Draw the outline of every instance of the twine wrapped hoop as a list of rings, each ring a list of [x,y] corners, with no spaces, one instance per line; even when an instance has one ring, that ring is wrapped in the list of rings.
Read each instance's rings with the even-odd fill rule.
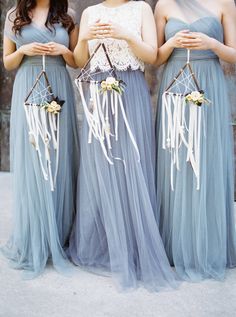
[[[198,190],[200,189],[200,151],[202,135],[202,121],[204,125],[204,114],[201,105],[204,102],[211,102],[204,97],[204,93],[201,89],[190,63],[190,50],[187,50],[187,63],[182,67],[178,73],[168,86],[162,96],[162,148],[165,150],[169,150],[171,157],[171,189],[174,190],[174,166],[178,170],[180,170],[180,161],[179,152],[181,147],[183,146],[187,149],[186,162],[190,162],[195,176]],[[201,102],[196,101],[187,98],[194,93],[201,98]]]
[[[59,149],[60,109],[54,108],[57,110],[50,112],[46,110],[48,105],[52,102],[59,102],[58,98],[55,98],[45,68],[45,57],[43,54],[42,59],[42,69],[30,91],[24,101],[24,109],[28,126],[29,140],[36,150],[43,176],[45,180],[50,182],[51,191],[54,191],[58,172],[59,158]],[[51,143],[52,143],[56,159],[56,164],[54,172],[52,171],[51,154]],[[60,102],[64,104],[64,101]]]
[[[112,137],[118,142],[119,112],[120,112],[124,121],[125,126],[133,146],[137,154],[138,161],[140,161],[140,156],[138,146],[130,127],[121,94],[123,91],[125,83],[117,78],[117,75],[104,43],[99,43],[78,76],[75,80],[76,85],[80,94],[84,112],[89,128],[88,139],[88,143],[91,144],[94,137],[100,144],[104,155],[109,164],[114,165],[114,160],[119,160],[126,164],[126,163],[122,158],[114,156],[112,152]],[[110,68],[106,73],[108,73],[108,77],[101,82],[96,79],[96,76],[100,74],[104,74],[104,72],[99,70],[91,72],[89,65],[99,49],[102,49],[109,64]],[[84,94],[83,83],[89,83],[89,103],[86,99]],[[103,82],[106,87],[106,82],[108,82],[107,86],[109,89],[103,89],[102,84]]]

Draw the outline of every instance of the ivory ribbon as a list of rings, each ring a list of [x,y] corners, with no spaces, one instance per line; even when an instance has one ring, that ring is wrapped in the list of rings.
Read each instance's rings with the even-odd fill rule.
[[[200,190],[200,152],[201,140],[202,118],[202,108],[190,102],[186,104],[186,101],[184,96],[180,94],[176,94],[169,92],[165,92],[162,97],[162,148],[170,150],[171,158],[171,187],[174,191],[174,166],[178,170],[180,170],[180,164],[179,153],[182,143],[187,149],[186,161],[191,163],[197,182],[197,190]],[[188,108],[189,118],[187,123],[186,121],[186,114]]]
[[[117,158],[112,155],[112,150],[111,137],[114,137],[117,142],[118,140],[118,123],[119,111],[120,109],[127,131],[132,143],[137,154],[138,160],[140,163],[140,155],[137,143],[130,127],[124,107],[122,98],[119,93],[115,91],[111,91],[110,93],[106,92],[103,93],[101,99],[101,94],[98,86],[98,82],[94,81],[90,82],[90,100],[88,105],[85,98],[83,89],[81,81],[77,79],[75,82],[80,94],[83,107],[85,115],[89,128],[88,139],[88,143],[92,143],[92,137],[99,141],[103,152],[109,164],[114,165],[113,159],[121,160],[125,163],[121,158]],[[111,129],[111,125],[109,115],[109,106],[111,109],[111,113],[114,118],[114,134],[112,134]]]
[[[58,172],[59,160],[59,127],[60,119],[58,114],[47,113],[47,111],[41,107],[35,104],[28,105],[24,104],[25,113],[29,131],[29,137],[30,141],[35,148],[36,149],[40,164],[44,179],[48,181],[49,179],[51,191],[54,191]],[[50,146],[52,140],[53,148],[56,154],[56,163],[54,175],[53,175],[51,163]],[[44,152],[41,148],[43,144]]]

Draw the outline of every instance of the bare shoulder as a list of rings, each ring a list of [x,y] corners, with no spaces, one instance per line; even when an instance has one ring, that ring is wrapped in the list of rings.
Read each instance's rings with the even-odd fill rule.
[[[167,16],[168,12],[170,7],[173,6],[173,0],[159,0],[156,5],[155,10],[155,15],[162,16]]]
[[[89,12],[91,8],[92,7],[94,6],[90,6],[88,7],[87,8],[83,10],[81,17],[81,19],[87,19],[89,14]]]
[[[229,10],[232,11],[230,10],[235,10],[235,4],[234,0],[218,0],[220,7],[221,5],[222,12],[229,12]]]
[[[151,6],[149,5],[150,4],[145,1],[139,1],[137,2],[141,3],[142,8],[147,9],[151,9]]]
[[[236,8],[234,0],[218,0],[221,9],[222,17],[223,21],[228,21],[235,22],[236,20]]]

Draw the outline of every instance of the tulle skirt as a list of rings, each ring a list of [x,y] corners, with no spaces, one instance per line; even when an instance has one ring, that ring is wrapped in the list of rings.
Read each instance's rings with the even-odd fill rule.
[[[211,277],[217,279],[224,278],[226,266],[231,267],[236,266],[236,241],[234,211],[234,186],[233,145],[230,106],[225,78],[218,59],[214,58],[204,59],[204,55],[202,58],[191,62],[194,72],[200,84],[200,88],[204,90],[207,98],[211,100],[211,104],[202,106],[203,115],[201,136],[200,161],[200,190],[197,190],[196,178],[190,164],[186,162],[186,149],[182,146],[180,150],[180,171],[174,170],[174,191],[171,190],[170,175],[171,158],[169,151],[162,148],[163,127],[162,116],[162,104],[161,97],[163,92],[185,63],[184,59],[174,58],[168,62],[164,70],[158,103],[156,129],[157,143],[157,193],[159,200],[157,218],[160,225],[160,231],[169,260],[175,267],[180,277],[187,280],[195,281]]]
[[[176,287],[178,283],[167,259],[154,216],[156,205],[155,183],[154,176],[154,132],[152,120],[152,112],[149,92],[142,71],[127,71],[118,73],[118,77],[124,81],[127,86],[123,95],[124,106],[131,130],[137,143],[141,159],[139,163],[137,153],[128,134],[121,112],[119,114],[118,142],[112,139],[112,148],[113,156],[120,159],[114,159],[114,165],[110,165],[106,159],[98,141],[94,139],[90,145],[88,141],[88,123],[84,120],[81,133],[81,152],[77,198],[77,214],[70,241],[69,253],[74,263],[91,271],[105,274],[109,271],[123,289],[134,288],[141,284],[150,290],[155,291],[171,287]],[[102,75],[98,79],[104,79]]]
[[[61,272],[71,268],[62,247],[68,242],[75,211],[75,199],[78,157],[78,136],[74,97],[72,84],[68,73],[63,62],[59,58],[50,59],[50,63],[46,65],[47,73],[54,95],[65,101],[60,116],[60,142],[58,175],[54,192],[51,191],[49,181],[44,180],[37,153],[34,147],[30,144],[27,124],[23,104],[36,79],[42,68],[41,57],[32,59],[26,58],[19,69],[16,76],[13,90],[11,120],[11,169],[13,173],[14,209],[13,219],[14,223],[12,236],[7,245],[3,249],[4,254],[11,260],[11,265],[15,268],[25,270],[24,277],[33,278],[42,272],[49,258],[51,258],[54,266]],[[55,169],[55,156],[52,155],[52,169]]]

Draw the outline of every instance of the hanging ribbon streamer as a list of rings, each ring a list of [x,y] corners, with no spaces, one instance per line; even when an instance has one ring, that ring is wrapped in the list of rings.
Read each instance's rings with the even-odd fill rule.
[[[38,76],[32,88],[24,102],[24,109],[28,126],[29,140],[36,150],[43,176],[45,180],[50,182],[51,191],[54,191],[58,172],[59,162],[59,147],[60,109],[61,105],[58,104],[58,98],[55,98],[53,93],[46,73],[45,62],[45,57],[43,54],[42,59],[42,70]],[[52,164],[51,153],[52,147],[54,151],[55,163],[55,171],[52,170]],[[48,108],[52,109],[51,112],[47,111]],[[53,107],[54,107],[58,107],[53,111]]]
[[[99,83],[95,81],[90,81],[90,99],[88,104],[87,104],[84,94],[81,80],[76,80],[75,82],[81,97],[82,104],[86,120],[88,124],[89,128],[88,139],[88,143],[92,143],[93,136],[97,140],[98,140],[101,146],[103,152],[109,164],[113,165],[113,159],[117,159],[123,161],[121,158],[114,157],[111,152],[112,148],[111,141],[112,136],[118,142],[118,125],[119,111],[120,111],[126,127],[127,131],[135,150],[137,154],[137,160],[140,161],[140,155],[137,143],[133,134],[130,127],[124,107],[122,98],[119,93],[114,91],[110,92],[106,92],[101,95],[99,87]],[[114,133],[112,133],[111,128],[112,125],[110,121],[109,112],[113,117],[114,127]]]
[[[178,172],[180,169],[180,153],[179,153],[183,146],[186,148],[186,156],[185,160],[191,164],[196,180],[196,187],[198,191],[200,188],[200,153],[202,133],[201,135],[202,127],[202,113],[203,109],[201,104],[197,106],[195,102],[186,100],[186,96],[192,92],[197,92],[199,95],[201,91],[190,64],[190,52],[188,49],[187,54],[187,62],[162,95],[162,148],[169,151],[171,156],[171,168],[170,166],[171,174],[170,179],[171,185],[171,189],[174,190],[174,166]]]
[[[112,154],[112,138],[114,138],[117,142],[119,138],[118,134],[119,128],[119,116],[121,114],[130,139],[136,153],[138,162],[140,162],[140,155],[137,143],[130,127],[122,99],[121,93],[113,89],[102,91],[101,83],[96,80],[96,75],[103,73],[99,71],[91,74],[90,70],[86,70],[92,59],[100,48],[104,50],[104,53],[108,61],[111,68],[108,72],[108,77],[118,82],[114,69],[104,44],[100,43],[95,50],[77,78],[76,77],[75,83],[78,89],[80,95],[85,116],[89,128],[88,139],[88,143],[91,144],[94,137],[100,144],[104,155],[109,164],[114,165],[114,160],[121,160],[126,167],[125,161],[122,158],[116,157]],[[89,100],[87,101],[84,94],[83,85],[84,81],[89,84]],[[113,127],[114,131],[111,131]]]

